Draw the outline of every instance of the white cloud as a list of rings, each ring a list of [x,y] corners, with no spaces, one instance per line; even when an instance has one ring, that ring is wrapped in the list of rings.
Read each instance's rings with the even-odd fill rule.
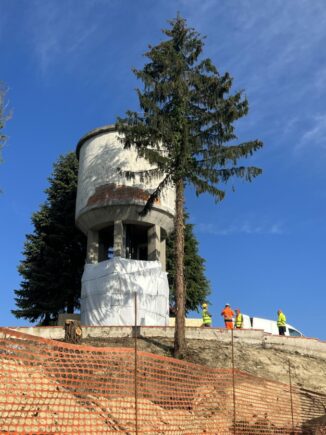
[[[272,234],[277,234],[279,235],[284,234],[284,229],[283,229],[281,224],[279,223],[274,223],[269,229],[269,233]]]
[[[196,230],[200,233],[213,235],[220,236],[226,236],[239,234],[254,235],[280,235],[284,234],[283,225],[279,222],[270,224],[266,223],[255,224],[248,221],[242,222],[235,222],[228,225],[207,223],[200,223],[196,225]]]
[[[45,73],[58,62],[62,68],[69,68],[76,63],[81,54],[87,55],[95,41],[92,38],[98,29],[97,23],[91,19],[94,3],[81,1],[77,4],[75,1],[67,0],[64,2],[54,2],[34,0],[31,4],[27,17],[27,21],[29,28],[28,34],[31,35],[31,45],[42,72]]]
[[[326,113],[320,115],[316,115],[313,119],[313,124],[310,128],[305,131],[297,145],[296,144],[295,151],[298,153],[303,151],[309,147],[309,148],[313,147],[318,148],[324,150],[326,149]]]
[[[293,151],[301,150],[307,146],[309,138],[322,152],[324,133],[322,120],[316,116],[323,111],[322,102],[326,97],[326,61],[322,51],[326,35],[326,15],[325,0],[274,0],[270,1],[254,0],[183,0],[181,11],[195,28],[207,36],[204,55],[211,57],[221,72],[228,71],[234,78],[234,90],[244,88],[248,97],[250,109],[249,116],[239,122],[238,137],[253,138],[259,131],[259,138],[265,141],[264,156],[272,154],[283,155],[283,162],[291,161]],[[307,113],[312,117],[316,117],[315,125],[308,131]]]
[[[139,18],[132,21],[133,25],[125,32],[133,35],[128,40],[128,46],[124,46],[125,40],[120,41],[120,25],[128,8],[117,0],[66,0],[61,2],[53,0],[31,0],[24,21],[29,30],[25,32],[41,71],[45,75],[55,67],[81,75],[84,70],[86,79],[91,81],[93,76],[104,81],[125,75],[130,79],[131,56],[135,53],[141,54],[144,48],[151,40],[142,41],[143,29],[140,18],[156,17],[161,26],[166,27],[166,19],[173,17],[180,5],[180,13],[188,19],[188,23],[207,37],[204,55],[211,57],[221,71],[228,70],[235,78],[235,89],[244,88],[248,95],[250,106],[249,116],[239,122],[241,138],[250,139],[259,133],[262,140],[268,137],[271,153],[282,148],[282,153],[294,146],[297,151],[306,147],[309,139],[322,148],[324,135],[322,121],[316,114],[322,108],[316,107],[315,100],[326,93],[326,67],[320,49],[326,36],[326,10],[323,0],[287,0],[274,0],[269,2],[258,0],[184,0],[162,2],[153,3],[152,8],[145,12],[139,6]],[[294,145],[296,139],[290,138],[304,128],[307,110],[315,119],[315,125]],[[112,59],[119,58],[120,71]],[[285,139],[287,147],[283,147]]]

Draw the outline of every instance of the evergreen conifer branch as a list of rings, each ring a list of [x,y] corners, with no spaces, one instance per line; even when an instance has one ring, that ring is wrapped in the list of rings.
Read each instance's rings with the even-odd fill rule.
[[[204,46],[203,38],[193,29],[187,27],[186,20],[178,15],[163,32],[168,38],[155,46],[150,46],[145,55],[148,61],[142,69],[134,69],[135,76],[143,82],[143,89],[137,91],[141,113],[128,111],[125,119],[118,119],[117,127],[125,147],[135,146],[139,156],[145,157],[153,166],[162,170],[168,176],[162,180],[145,205],[144,211],[148,212],[163,191],[167,180],[176,187],[176,264],[179,269],[176,272],[176,293],[177,311],[175,345],[175,356],[181,356],[185,348],[184,325],[185,301],[186,300],[183,270],[184,266],[183,257],[184,253],[183,220],[184,187],[188,184],[194,187],[197,195],[207,192],[213,196],[215,201],[223,200],[225,193],[219,186],[234,176],[249,181],[261,173],[261,169],[251,166],[237,165],[240,159],[249,157],[264,145],[258,140],[234,144],[237,139],[234,126],[234,122],[247,114],[249,109],[248,101],[242,90],[231,93],[233,79],[229,73],[220,74],[210,59],[200,59]],[[150,178],[155,173],[149,172]]]

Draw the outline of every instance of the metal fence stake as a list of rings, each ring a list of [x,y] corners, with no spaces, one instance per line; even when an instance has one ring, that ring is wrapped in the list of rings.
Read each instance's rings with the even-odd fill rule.
[[[137,380],[138,374],[138,344],[137,340],[138,336],[137,315],[137,293],[135,290],[134,295],[134,313],[135,321],[134,330],[135,328],[134,335],[134,379],[135,383],[134,387],[135,391],[135,431],[136,435],[138,435],[138,384]]]
[[[236,435],[236,403],[235,384],[235,371],[234,352],[234,341],[233,328],[231,331],[231,338],[232,358],[232,378],[233,398],[233,419],[234,435]]]
[[[291,410],[292,424],[292,428],[293,432],[295,432],[294,425],[294,416],[293,403],[292,386],[292,380],[291,369],[291,365],[290,360],[288,360],[289,374],[289,380],[290,396]]]

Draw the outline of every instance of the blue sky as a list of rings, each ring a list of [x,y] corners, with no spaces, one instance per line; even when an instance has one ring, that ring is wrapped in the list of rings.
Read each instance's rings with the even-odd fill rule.
[[[212,285],[211,309],[214,326],[222,326],[220,311],[227,301],[247,314],[274,319],[277,308],[282,308],[290,322],[308,336],[326,339],[325,317],[326,175],[326,5],[324,0],[161,0],[0,0],[0,79],[8,85],[7,99],[13,114],[5,129],[9,139],[3,151],[4,162],[0,167],[1,248],[0,303],[0,325],[26,325],[27,321],[15,319],[10,313],[14,306],[14,289],[19,287],[20,277],[17,271],[26,234],[32,231],[31,216],[45,198],[43,191],[47,186],[47,179],[58,156],[74,149],[78,139],[91,129],[113,122],[128,109],[138,109],[135,88],[139,86],[130,68],[144,65],[143,54],[149,44],[155,44],[164,38],[161,31],[178,10],[198,32],[207,36],[204,55],[211,58],[221,73],[228,71],[234,78],[234,90],[244,89],[250,104],[250,114],[237,123],[238,140],[261,139],[266,146],[247,162],[263,168],[263,175],[251,183],[236,181],[226,186],[227,195],[224,201],[216,205],[210,196],[195,197],[189,188],[187,195],[187,205],[200,245],[201,255],[206,259],[207,275]]]

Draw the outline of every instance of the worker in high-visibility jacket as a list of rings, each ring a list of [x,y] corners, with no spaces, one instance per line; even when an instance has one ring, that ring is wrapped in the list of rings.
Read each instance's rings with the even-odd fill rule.
[[[210,313],[208,311],[207,307],[208,307],[207,303],[203,303],[202,306],[202,318],[203,322],[202,326],[205,327],[211,327],[212,325],[212,317]]]
[[[281,309],[280,308],[277,312],[278,315],[277,324],[279,332],[279,335],[285,335],[286,327],[286,317],[284,313],[283,313]]]
[[[233,329],[233,319],[234,313],[230,306],[231,305],[227,303],[226,305],[225,303],[225,307],[222,311],[221,314],[224,318],[225,326],[227,329]]]
[[[240,313],[240,309],[236,309],[235,311],[236,315],[235,320],[235,328],[239,329],[243,328],[243,316],[241,312]]]

